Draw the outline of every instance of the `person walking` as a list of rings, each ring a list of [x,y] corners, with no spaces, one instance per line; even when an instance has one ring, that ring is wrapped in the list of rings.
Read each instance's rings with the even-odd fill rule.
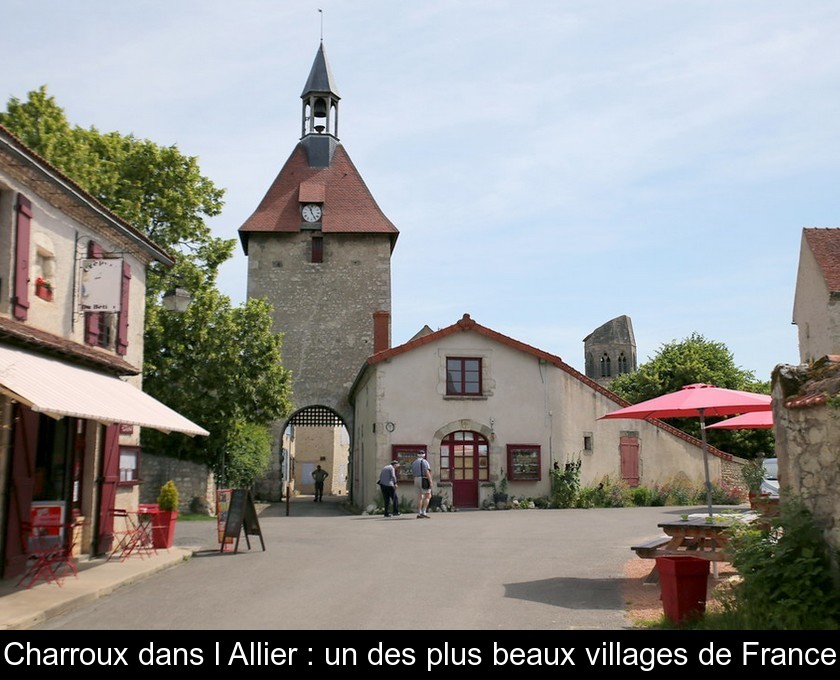
[[[399,516],[399,502],[397,494],[397,488],[398,484],[397,479],[399,464],[399,460],[394,460],[389,464],[384,466],[381,471],[378,483],[382,491],[384,502],[384,517]],[[393,511],[393,513],[389,513],[389,503]]]
[[[325,471],[324,471],[320,465],[317,465],[316,469],[311,473],[315,483],[315,495],[314,502],[323,502],[323,497],[324,481],[330,475]]]
[[[416,460],[412,463],[412,472],[414,476],[414,482],[418,497],[418,511],[417,518],[429,518],[428,509],[431,497],[432,477],[430,465],[426,457],[426,451],[418,451]]]

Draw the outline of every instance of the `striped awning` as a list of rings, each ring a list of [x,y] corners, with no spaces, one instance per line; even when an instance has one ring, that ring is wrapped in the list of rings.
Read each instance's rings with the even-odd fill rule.
[[[209,432],[124,380],[13,347],[0,346],[0,392],[24,404],[33,410],[57,418],[68,416],[98,421],[106,425],[117,424],[130,424],[166,432],[179,432],[192,436],[209,434]]]

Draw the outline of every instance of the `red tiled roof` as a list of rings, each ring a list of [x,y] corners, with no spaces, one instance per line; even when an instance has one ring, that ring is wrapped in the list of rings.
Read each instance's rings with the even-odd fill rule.
[[[324,208],[322,222],[322,233],[382,233],[391,235],[391,248],[395,244],[399,231],[380,209],[343,146],[338,144],[328,167],[309,167],[305,146],[300,142],[295,148],[254,213],[245,222],[239,229],[240,237],[247,254],[247,236],[249,232],[269,232],[284,233],[301,231],[301,219],[299,206],[304,197],[318,195],[317,187],[322,185]]]
[[[815,363],[809,370],[808,378],[797,394],[788,398],[784,402],[785,407],[793,409],[800,408],[807,408],[826,404],[829,398],[840,394],[840,355],[827,355]]]
[[[829,292],[840,292],[840,229],[834,228],[807,228],[802,230],[826,282]]]
[[[56,356],[84,366],[92,367],[118,375],[138,375],[140,370],[119,357],[50,333],[5,317],[0,317],[0,340],[5,344],[36,350],[40,352]]]

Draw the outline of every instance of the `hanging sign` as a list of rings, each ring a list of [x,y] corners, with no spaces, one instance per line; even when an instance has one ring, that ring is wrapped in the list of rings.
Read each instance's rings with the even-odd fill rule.
[[[121,294],[123,263],[123,259],[86,259],[81,261],[81,293],[80,310],[86,312],[119,312],[121,308]]]

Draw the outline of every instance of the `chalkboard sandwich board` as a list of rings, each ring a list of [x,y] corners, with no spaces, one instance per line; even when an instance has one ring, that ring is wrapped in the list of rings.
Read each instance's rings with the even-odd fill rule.
[[[238,551],[239,540],[243,530],[249,551],[251,549],[249,535],[259,535],[263,552],[265,549],[265,545],[259,524],[257,513],[249,489],[236,489],[232,491],[224,533],[224,539],[230,538],[235,539],[234,554]],[[221,548],[224,550],[224,540]]]

